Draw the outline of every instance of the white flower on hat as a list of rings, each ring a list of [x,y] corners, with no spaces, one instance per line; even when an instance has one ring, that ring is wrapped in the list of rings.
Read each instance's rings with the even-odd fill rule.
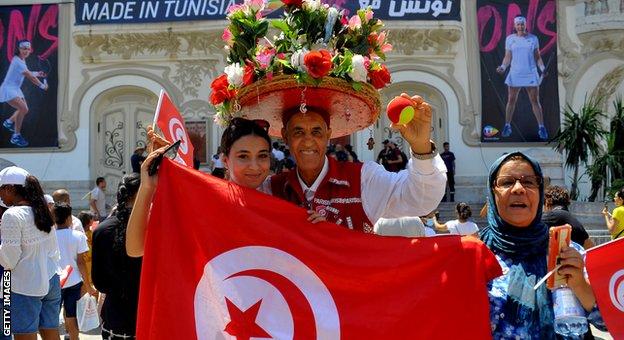
[[[227,76],[228,83],[233,86],[238,87],[240,87],[243,83],[244,72],[244,68],[238,63],[234,63],[225,67],[224,71]]]
[[[366,65],[366,60],[364,56],[358,54],[354,54],[352,58],[352,68],[348,74],[354,81],[365,82],[367,81],[367,75],[368,73]]]
[[[249,0],[245,1],[245,3],[248,7],[251,10],[255,12],[262,11],[264,8],[265,7],[264,0]]]
[[[307,72],[307,69],[304,62],[305,55],[309,52],[304,48],[299,50],[298,50],[292,54],[291,59],[291,65],[301,71],[306,72]]]
[[[321,1],[319,0],[304,0],[302,4],[303,8],[313,11],[318,10],[321,6]]]

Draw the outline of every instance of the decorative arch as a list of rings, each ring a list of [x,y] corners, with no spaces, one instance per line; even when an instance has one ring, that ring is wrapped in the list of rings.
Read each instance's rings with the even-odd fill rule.
[[[59,140],[60,146],[63,151],[72,151],[75,147],[83,148],[77,145],[79,131],[88,131],[89,115],[91,111],[91,105],[97,96],[103,92],[121,85],[138,87],[147,89],[157,96],[161,88],[165,89],[174,102],[181,102],[184,97],[180,90],[168,80],[170,68],[164,67],[130,64],[120,64],[88,69],[82,71],[84,82],[76,89],[72,102],[71,109],[64,113],[61,119],[62,128]],[[84,135],[85,140],[89,140],[88,135]],[[88,123],[80,125],[81,121]]]
[[[624,64],[623,60],[614,57],[613,53],[606,52],[604,53],[596,54],[584,61],[576,73],[576,76],[570,81],[570,85],[568,88],[572,91],[566,91],[566,102],[572,104],[580,98],[584,98],[586,94],[593,94],[593,90],[602,82],[605,77],[609,77],[609,74],[617,69]],[[595,73],[604,75],[594,84],[587,84],[587,76]],[[605,68],[603,64],[610,61],[619,66]],[[584,94],[580,92],[584,90]],[[613,90],[617,88],[616,86]]]

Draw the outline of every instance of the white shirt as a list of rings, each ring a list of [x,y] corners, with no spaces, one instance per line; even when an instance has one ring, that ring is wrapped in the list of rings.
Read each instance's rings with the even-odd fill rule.
[[[428,214],[436,208],[443,197],[446,184],[446,167],[440,156],[436,155],[433,159],[426,160],[410,159],[405,170],[396,173],[386,171],[383,166],[371,161],[364,162],[361,171],[361,194],[363,209],[371,223],[375,223],[381,218],[395,218],[407,216],[423,216]],[[311,191],[312,196],[328,172],[328,160],[325,156],[325,163],[321,172],[310,188],[298,176],[298,180],[308,200]],[[270,188],[270,179],[263,184],[263,189]],[[261,190],[266,193],[271,194],[271,190]]]
[[[50,233],[38,230],[34,222],[34,215],[31,206],[14,206],[5,211],[2,217],[1,228],[0,263],[6,270],[12,270],[11,285],[11,290],[16,293],[29,296],[45,296],[48,292],[50,278],[60,271],[58,263],[60,256],[56,235],[53,228]]]
[[[386,171],[383,166],[369,160],[363,164],[361,172],[361,182],[362,204],[365,212],[369,220],[374,223],[380,218],[394,218],[408,216],[423,216],[428,214],[436,208],[443,197],[446,184],[446,167],[440,156],[436,155],[433,159],[426,160],[410,159],[405,170],[397,173]]]
[[[85,232],[81,220],[76,217],[72,215],[72,229],[83,233],[84,234]]]
[[[213,168],[224,168],[224,166],[220,156],[215,156],[217,155],[213,156],[213,161],[214,165]]]
[[[463,222],[463,223],[456,219],[457,220],[452,220],[445,223],[446,227],[447,227],[450,234],[463,235],[463,236],[470,235],[474,234],[478,232],[478,226],[474,222],[470,221]]]
[[[311,202],[314,197],[314,195],[324,178],[327,174],[329,169],[329,163],[326,155],[324,158],[324,164],[321,171],[319,175],[310,187],[307,186],[297,171],[297,177],[300,185],[307,201],[307,202]]]
[[[99,217],[105,217],[107,216],[106,209],[105,194],[103,190],[96,186],[91,192],[90,194],[91,196],[91,200],[95,200],[95,204],[99,212]],[[96,213],[95,211],[92,212]]]
[[[436,236],[436,232],[432,228],[428,227],[424,227],[425,231],[425,236],[427,237]]]
[[[56,232],[60,253],[60,258],[59,265],[64,269],[67,265],[71,266],[73,270],[67,279],[63,288],[69,288],[83,281],[77,264],[77,256],[88,251],[89,249],[87,243],[86,235],[78,231],[67,228],[64,229],[57,229]]]
[[[401,218],[397,218],[389,219],[381,218],[374,224],[374,232],[379,235],[390,236],[415,237],[422,237],[427,236],[424,225],[419,217],[403,217]]]
[[[284,152],[281,151],[281,150],[273,148],[272,151],[273,156],[279,161],[285,160],[284,159],[285,157]]]

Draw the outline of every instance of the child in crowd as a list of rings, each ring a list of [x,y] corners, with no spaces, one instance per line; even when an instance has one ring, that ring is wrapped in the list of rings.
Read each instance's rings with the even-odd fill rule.
[[[96,292],[91,284],[87,269],[86,255],[89,250],[85,234],[72,229],[72,220],[71,216],[72,208],[66,203],[56,203],[54,207],[54,218],[56,225],[56,233],[61,257],[60,262],[61,267],[65,268],[69,265],[73,269],[61,290],[61,304],[64,308],[65,326],[71,340],[77,340],[79,335],[78,325],[76,316],[77,302],[81,296],[81,289],[83,289],[83,281],[86,292],[95,296]]]
[[[80,221],[83,226],[89,249],[85,256],[86,260],[87,266],[88,277],[91,277],[92,255],[92,240],[93,230],[95,226],[100,222],[95,219],[95,216],[89,211],[81,211],[77,217]]]

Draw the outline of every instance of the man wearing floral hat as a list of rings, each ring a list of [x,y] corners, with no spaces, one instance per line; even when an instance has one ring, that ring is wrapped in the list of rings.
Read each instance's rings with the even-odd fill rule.
[[[435,209],[443,195],[446,180],[443,162],[437,154],[432,151],[429,139],[431,112],[427,104],[417,97],[414,104],[420,102],[418,113],[419,117],[405,126],[395,126],[411,146],[413,155],[406,171],[398,173],[389,172],[380,165],[371,161],[362,163],[341,163],[325,156],[324,151],[331,135],[331,129],[320,114],[311,110],[305,113],[297,113],[284,123],[283,136],[296,160],[298,170],[270,177],[272,195],[284,198],[326,216],[327,220],[353,229],[371,233],[375,222],[382,217],[390,218],[406,216],[418,216]]]
[[[325,216],[328,221],[356,230],[372,233],[374,224],[380,217],[423,216],[437,206],[444,193],[446,179],[444,163],[433,149],[430,139],[431,107],[418,96],[401,95],[410,101],[415,112],[414,119],[405,124],[395,126],[412,148],[412,158],[405,171],[393,174],[374,162],[356,163],[340,163],[324,155],[329,139],[352,134],[373,124],[380,114],[380,102],[378,90],[390,83],[390,74],[381,61],[392,47],[386,43],[381,21],[374,18],[371,8],[360,10],[350,17],[334,8],[321,4],[319,0],[283,1],[285,20],[275,20],[272,25],[282,31],[272,42],[265,36],[268,23],[263,17],[264,7],[262,1],[246,0],[243,4],[231,7],[228,16],[230,22],[223,35],[229,54],[226,71],[212,83],[211,101],[217,110],[216,121],[226,122],[234,116],[267,120],[270,124],[269,134],[284,138],[297,164],[296,171],[275,175],[270,178],[271,193]]]

